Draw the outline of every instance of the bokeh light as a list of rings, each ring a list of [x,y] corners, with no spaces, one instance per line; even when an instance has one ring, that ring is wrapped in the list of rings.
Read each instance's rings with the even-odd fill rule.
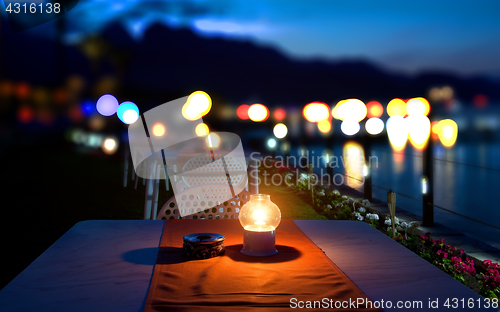
[[[64,105],[68,103],[68,94],[66,90],[62,88],[57,88],[59,89],[54,90],[53,95],[53,99],[55,104],[56,103],[58,105]],[[118,105],[118,102],[115,98],[116,102],[116,106],[114,112],[109,115],[110,116],[114,114]]]
[[[17,111],[17,116],[18,120],[22,123],[25,124],[32,122],[34,120],[35,116],[34,110],[30,107],[26,105],[23,105],[19,107]]]
[[[320,121],[317,123],[319,131],[323,133],[327,133],[331,130],[332,126],[332,124],[330,120],[326,119],[321,121]]]
[[[271,138],[267,141],[267,143],[268,147],[272,149],[276,147],[277,143],[275,139]]]
[[[337,104],[337,108],[335,112],[337,119],[342,120],[353,120],[359,122],[363,120],[367,115],[367,108],[365,104],[361,100],[357,99],[350,99],[341,101]],[[332,113],[333,115],[333,110]]]
[[[343,102],[347,101],[345,100],[341,100],[332,108],[331,113],[332,117],[338,120],[341,120],[339,114],[339,109]]]
[[[428,184],[427,180],[424,176],[421,181],[421,184],[422,194],[427,194]]]
[[[96,94],[109,94],[116,93],[118,86],[119,83],[117,78],[113,76],[107,75],[98,79],[96,83],[93,86],[93,93]]]
[[[428,93],[429,98],[433,101],[437,101],[441,100],[441,92],[440,88],[434,87],[430,89]]]
[[[483,94],[478,94],[473,98],[473,102],[475,106],[475,107],[479,108],[483,108],[487,106],[488,102],[488,98]]]
[[[355,187],[361,187],[364,183],[363,169],[365,162],[364,149],[358,142],[349,141],[344,144],[343,149],[343,158],[345,161],[345,171],[346,175],[345,180],[345,184],[349,186]]]
[[[44,88],[40,87],[35,87],[32,93],[32,97],[34,104],[36,104],[38,106],[45,106],[49,101],[50,96],[49,95],[48,91]],[[93,106],[92,104],[91,102],[91,106]]]
[[[412,116],[419,115],[423,115],[428,116],[430,112],[430,105],[428,101],[424,98],[422,97],[416,97],[418,98],[413,98],[408,101],[406,105],[406,110],[408,115]]]
[[[249,119],[248,112],[250,106],[245,104],[243,104],[238,107],[237,112],[236,112],[238,117],[243,120],[247,120]]]
[[[102,135],[95,133],[87,133],[81,138],[83,139],[82,144],[87,147],[96,148],[100,146],[105,152],[108,151],[112,153],[114,149],[118,147],[116,143],[116,140],[112,138],[108,141],[106,145],[104,145],[105,141],[105,140]]]
[[[232,106],[227,104],[220,107],[219,108],[218,113],[218,117],[223,120],[228,120],[233,119],[234,116],[236,112]]]
[[[118,101],[114,96],[109,94],[105,94],[99,98],[96,104],[96,108],[99,113],[104,116],[111,116],[116,113],[117,110],[119,105]]]
[[[4,80],[0,82],[0,96],[5,97],[9,97],[12,95],[14,88],[12,81]]]
[[[407,125],[403,116],[399,115],[394,115],[387,120],[386,124],[386,128],[389,140],[392,147],[394,151],[400,151],[404,149],[406,145],[408,138],[408,130]]]
[[[445,86],[441,88],[438,87],[434,87],[429,90],[429,98],[433,101],[447,101],[452,99],[454,95],[454,90],[449,86]]]
[[[197,120],[201,118],[210,112],[212,105],[212,101],[210,97],[206,92],[202,91],[196,91],[191,93],[182,108],[182,114],[185,119],[192,121]]]
[[[118,147],[118,144],[116,140],[112,138],[107,138],[103,141],[102,146],[102,148],[103,152],[109,155],[113,154],[117,151]]]
[[[92,102],[91,100],[84,100],[83,102],[82,100],[81,106],[83,113],[87,116],[91,116],[95,111],[95,107]]]
[[[159,137],[163,136],[166,132],[166,128],[162,123],[158,122],[153,125],[152,130],[153,135]]]
[[[208,126],[204,123],[201,123],[196,126],[195,131],[196,135],[200,137],[205,136],[207,136],[209,134],[209,130]]]
[[[366,104],[367,110],[367,117],[370,118],[374,117],[379,118],[383,115],[384,109],[381,103],[377,101],[371,101]]]
[[[446,119],[438,122],[436,126],[435,126],[437,134],[441,142],[444,147],[449,148],[453,147],[457,139],[458,133],[458,126],[456,122],[450,119]]]
[[[424,115],[411,115],[404,119],[408,130],[409,138],[411,143],[416,149],[421,150],[427,145],[428,137],[429,139],[431,129],[431,125],[430,121],[428,117]]]
[[[360,128],[360,123],[355,120],[347,119],[349,120],[346,120],[342,121],[341,126],[341,131],[346,135],[350,136],[354,135],[359,132]]]
[[[447,100],[448,100],[454,97],[454,93],[453,89],[449,86],[443,86],[440,91],[442,99]]]
[[[396,98],[395,98],[388,103],[387,108],[387,113],[389,116],[393,116],[398,115],[403,117],[407,115],[406,104],[402,99]]]
[[[206,141],[207,143],[210,148],[218,148],[221,142],[220,136],[216,133],[211,133],[207,136]]]
[[[72,75],[68,77],[66,81],[66,86],[69,91],[73,93],[78,93],[82,92],[85,87],[85,81],[81,76],[77,75]]]
[[[269,115],[269,111],[267,107],[264,105],[259,103],[255,103],[249,107],[248,112],[249,119],[255,122],[262,122],[268,119]]]
[[[329,118],[330,116],[330,111],[329,107],[325,103],[319,102],[311,102],[306,105],[303,109],[303,116],[307,121],[312,122],[318,122]]]
[[[38,122],[46,126],[49,126],[53,124],[56,118],[56,117],[53,111],[47,108],[40,108],[42,109],[38,110],[37,115]]]
[[[276,137],[276,138],[281,139],[285,137],[287,135],[288,131],[288,130],[285,124],[281,123],[279,123],[275,125],[273,129],[273,132]]]
[[[83,121],[84,116],[83,108],[78,105],[71,105],[68,109],[67,113],[70,120],[76,123]]]
[[[102,115],[96,114],[92,116],[91,116],[88,121],[88,125],[91,130],[98,131],[102,130],[105,127],[106,123],[106,119],[101,116]]]
[[[376,135],[381,133],[384,129],[384,123],[381,119],[376,117],[371,117],[373,118],[368,119],[365,124],[365,128],[368,133],[372,135]]]
[[[19,82],[15,87],[15,93],[18,99],[22,100],[26,100],[28,98],[30,94],[31,88],[29,84],[25,82]]]
[[[321,156],[323,164],[325,167],[328,166],[333,155],[333,151],[331,149],[327,148],[322,151]]]
[[[280,144],[281,151],[284,153],[288,153],[290,150],[291,146],[289,142],[287,141],[285,141]]]
[[[274,117],[277,121],[281,121],[286,118],[286,111],[284,109],[280,108],[279,108],[274,111]]]
[[[439,121],[432,121],[431,124],[431,135],[432,139],[436,140],[440,137],[438,137],[438,133],[437,128],[438,130],[437,124],[438,126]]]
[[[136,104],[132,102],[128,101],[121,104],[120,104],[117,110],[117,116],[122,122],[126,124],[130,124],[134,123],[138,120],[139,116],[139,110]]]

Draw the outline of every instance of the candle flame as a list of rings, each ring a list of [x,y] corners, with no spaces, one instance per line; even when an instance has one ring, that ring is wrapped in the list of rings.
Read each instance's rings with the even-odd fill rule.
[[[259,225],[265,225],[264,219],[266,218],[266,215],[264,211],[262,210],[256,210],[253,214],[253,219],[255,220],[254,224]]]

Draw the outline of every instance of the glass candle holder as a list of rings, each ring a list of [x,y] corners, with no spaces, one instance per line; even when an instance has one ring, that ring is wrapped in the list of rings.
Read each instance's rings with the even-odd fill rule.
[[[244,237],[242,253],[251,256],[269,256],[276,255],[278,252],[275,247],[275,231],[281,220],[281,213],[277,205],[270,200],[270,195],[262,194],[250,195],[250,200],[241,209],[239,215],[239,220],[244,230]]]

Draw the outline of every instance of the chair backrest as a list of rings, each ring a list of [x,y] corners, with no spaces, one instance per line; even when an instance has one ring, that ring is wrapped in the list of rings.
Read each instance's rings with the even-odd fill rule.
[[[156,220],[175,219],[237,219],[241,208],[250,198],[250,192],[244,190],[234,197],[232,196],[230,188],[226,185],[215,185],[211,186],[203,185],[191,187],[185,190],[169,199],[161,209],[157,216]],[[181,212],[185,216],[181,218]],[[176,199],[179,199],[178,203]]]
[[[214,161],[210,155],[198,155],[188,160],[183,167],[183,172],[188,173],[183,175],[182,179],[188,187],[192,187],[201,185],[222,184],[227,183],[227,178],[225,168],[220,158]],[[227,168],[231,173],[230,177],[232,185],[236,187],[245,187],[247,183],[247,172],[245,164],[240,162],[238,159],[227,154],[224,158]]]

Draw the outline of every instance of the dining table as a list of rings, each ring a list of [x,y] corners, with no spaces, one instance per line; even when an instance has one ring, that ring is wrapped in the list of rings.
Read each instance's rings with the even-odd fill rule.
[[[129,312],[143,311],[149,302],[148,295],[156,285],[154,271],[158,269],[158,263],[162,234],[172,223],[162,220],[89,220],[78,222],[63,235],[0,291],[0,311],[68,311],[75,312],[84,311]],[[470,311],[497,310],[493,302],[481,296],[383,233],[364,222],[332,220],[290,220],[286,222],[296,226],[324,256],[373,302],[377,302],[381,311],[419,311],[466,310]],[[290,292],[290,308],[299,308],[307,304],[293,301],[294,294]],[[275,269],[285,277],[287,271],[279,272],[281,264],[275,263]],[[184,220],[188,222],[212,222],[216,220]],[[288,247],[277,245],[278,253]],[[196,306],[196,311],[203,311],[203,306]],[[281,234],[277,228],[277,241]],[[235,223],[239,220],[223,220]],[[234,242],[240,237],[232,237]]]

